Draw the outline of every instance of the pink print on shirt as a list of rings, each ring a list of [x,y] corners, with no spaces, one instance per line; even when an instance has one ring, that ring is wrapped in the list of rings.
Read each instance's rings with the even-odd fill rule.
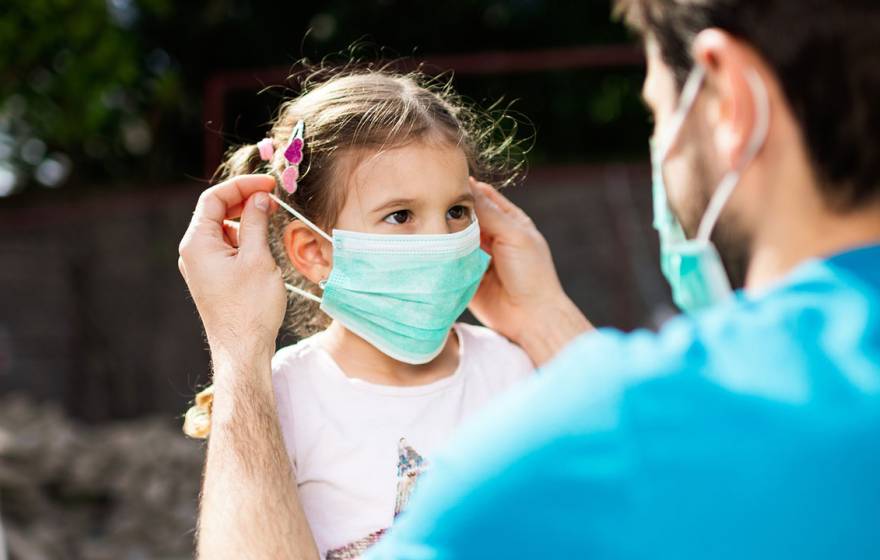
[[[403,510],[407,504],[417,481],[420,475],[428,469],[428,462],[408,444],[405,438],[400,438],[398,445],[398,464],[397,489],[394,513],[395,519]],[[372,533],[364,537],[339,548],[328,551],[326,555],[326,560],[354,560],[360,557],[365,551],[376,543],[387,530],[387,528]]]

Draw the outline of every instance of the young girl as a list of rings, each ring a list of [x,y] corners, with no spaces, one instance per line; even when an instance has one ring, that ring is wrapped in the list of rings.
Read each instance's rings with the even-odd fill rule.
[[[448,90],[421,86],[417,76],[371,71],[334,76],[284,105],[266,141],[237,150],[222,167],[222,178],[262,171],[277,174],[276,200],[284,210],[274,213],[270,227],[271,247],[291,292],[288,323],[301,342],[278,350],[271,365],[282,431],[303,506],[322,557],[333,559],[354,558],[377,541],[406,503],[416,479],[461,422],[495,396],[530,374],[534,367],[522,350],[489,329],[455,322],[475,292],[490,260],[482,250],[470,186],[471,175],[505,185],[512,180],[518,165],[510,165],[513,141],[480,124],[486,120],[462,107]],[[187,417],[187,434],[204,436],[209,428],[210,392],[200,394]]]

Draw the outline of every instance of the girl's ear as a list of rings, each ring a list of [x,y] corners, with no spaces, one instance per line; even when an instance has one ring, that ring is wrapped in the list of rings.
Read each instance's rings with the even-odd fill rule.
[[[287,225],[284,231],[284,244],[287,255],[294,268],[307,279],[316,284],[328,277],[332,266],[332,245],[300,221],[294,220]]]

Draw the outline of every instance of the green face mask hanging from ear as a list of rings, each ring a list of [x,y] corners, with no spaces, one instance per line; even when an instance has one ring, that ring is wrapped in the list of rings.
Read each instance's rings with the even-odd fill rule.
[[[651,141],[652,183],[654,226],[660,237],[661,269],[671,287],[675,304],[686,313],[693,313],[722,301],[733,293],[720,256],[710,237],[722,210],[739,182],[742,173],[764,144],[769,129],[769,103],[765,86],[756,72],[750,69],[746,76],[756,107],[756,121],[748,144],[737,165],[725,175],[712,196],[701,222],[695,239],[687,240],[684,230],[668,204],[662,166],[677,139],[681,129],[696,99],[705,78],[705,70],[699,65],[694,68],[686,81],[676,110],[672,117],[669,132],[657,142]]]
[[[411,364],[422,364],[430,361],[442,351],[454,322],[466,308],[477,289],[490,261],[489,255],[480,249],[480,230],[476,221],[459,233],[433,235],[392,235],[333,230],[332,238],[287,204],[272,196],[277,203],[333,244],[333,267],[328,278],[320,284],[324,291],[320,298],[291,286],[286,286],[293,292],[321,303],[321,309],[348,329],[394,359]]]

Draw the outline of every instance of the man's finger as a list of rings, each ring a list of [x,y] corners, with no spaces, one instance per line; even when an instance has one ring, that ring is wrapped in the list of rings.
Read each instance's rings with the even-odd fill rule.
[[[224,229],[225,234],[229,240],[231,245],[235,247],[239,247],[239,235],[240,223],[232,220],[227,219],[223,221]]]
[[[232,220],[238,219],[240,217],[244,207],[244,203],[227,208],[226,214],[226,218]]]
[[[239,247],[243,255],[252,257],[264,253],[268,254],[268,222],[270,210],[270,199],[265,193],[257,192],[245,204],[238,230],[238,237]]]
[[[523,210],[518,207],[492,186],[486,183],[471,178],[471,183],[475,191],[478,198],[480,194],[488,199],[498,207],[503,212],[509,215],[522,219],[528,217]]]
[[[229,245],[223,230],[222,221],[227,218],[230,211],[240,207],[250,195],[256,192],[267,192],[273,190],[276,183],[274,177],[267,175],[243,175],[218,184],[205,190],[200,196],[190,223],[184,235],[180,245],[180,251],[182,256],[186,257],[186,253],[200,252],[196,247],[206,247],[206,242],[217,247]]]
[[[475,209],[485,241],[501,236],[505,238],[513,234],[518,234],[522,223],[524,214],[520,212],[505,212],[493,199],[488,196],[488,191],[495,191],[491,186],[486,189],[476,186],[474,190],[475,200]]]
[[[216,225],[218,233],[223,219],[229,218],[229,211],[242,204],[253,194],[259,192],[269,192],[275,188],[276,180],[272,175],[242,175],[206,189],[200,197],[195,210],[193,221],[206,221]]]
[[[184,258],[180,257],[178,259],[178,267],[181,274],[185,281],[186,282],[187,282],[187,278],[186,271],[183,259]]]

